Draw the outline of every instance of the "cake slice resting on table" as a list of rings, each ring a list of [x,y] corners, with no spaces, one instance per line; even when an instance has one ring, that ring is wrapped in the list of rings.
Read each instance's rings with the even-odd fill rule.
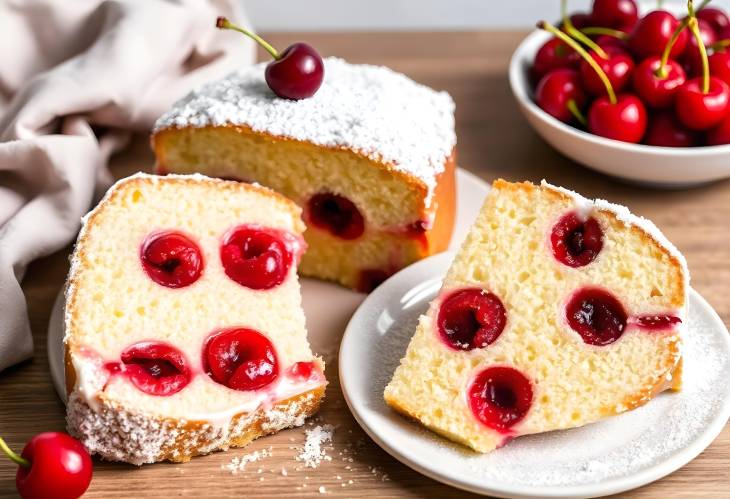
[[[388,405],[440,434],[480,452],[488,452],[518,436],[581,426],[640,406],[665,389],[680,389],[681,368],[680,333],[685,315],[689,275],[684,258],[650,221],[634,216],[624,207],[599,200],[592,202],[572,192],[546,184],[512,183],[496,180],[476,222],[448,270],[439,293],[421,318],[406,353],[384,393]]]
[[[313,355],[307,340],[296,267],[305,248],[300,209],[284,197],[260,186],[208,178],[200,175],[160,177],[138,174],[115,184],[97,207],[86,217],[75,248],[66,292],[65,345],[68,430],[92,452],[106,459],[141,464],[164,460],[180,462],[215,450],[243,446],[258,437],[300,424],[318,409],[326,385],[323,362]]]
[[[279,99],[265,84],[265,63],[242,69],[219,81],[212,82],[189,94],[156,122],[152,139],[159,173],[202,173],[212,176],[258,182],[287,196],[303,208],[308,248],[300,268],[302,274],[337,282],[367,292],[395,271],[427,255],[442,251],[448,246],[454,219],[455,191],[455,161],[454,104],[447,93],[434,91],[384,67],[350,64],[340,59],[324,59],[324,81],[314,96],[300,100]]]

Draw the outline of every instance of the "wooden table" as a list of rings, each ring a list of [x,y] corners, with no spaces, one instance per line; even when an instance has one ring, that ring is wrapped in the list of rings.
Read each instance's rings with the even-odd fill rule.
[[[730,181],[678,192],[653,191],[626,185],[579,166],[562,157],[540,140],[518,113],[508,87],[507,70],[510,55],[525,32],[478,32],[470,33],[420,33],[284,34],[269,37],[280,48],[296,40],[307,40],[325,55],[337,55],[352,61],[387,65],[435,88],[449,91],[456,101],[459,164],[487,180],[498,178],[539,181],[544,178],[592,197],[599,196],[627,205],[636,213],[653,219],[686,256],[692,271],[692,284],[716,309],[726,324],[730,321]],[[336,360],[328,365],[329,386],[319,422],[337,425],[332,459],[315,470],[296,471],[295,450],[304,440],[303,429],[290,430],[255,442],[246,449],[197,458],[185,465],[161,464],[137,469],[131,466],[97,462],[88,497],[167,497],[181,495],[204,497],[265,497],[320,496],[319,487],[324,485],[327,495],[342,497],[473,497],[424,477],[396,461],[369,440],[351,417],[340,394]],[[68,268],[68,248],[32,264],[23,282],[36,346],[34,359],[0,373],[0,434],[17,450],[36,432],[64,429],[64,409],[52,388],[47,361],[46,330],[52,303],[63,284]],[[664,479],[630,493],[632,497],[730,497],[730,431],[727,427],[714,443],[693,462]],[[113,159],[113,171],[118,177],[152,166],[153,159],[144,137],[138,137],[128,150]],[[235,476],[222,468],[232,457],[272,447],[273,456],[252,464]],[[14,465],[0,458],[0,495],[14,496]]]

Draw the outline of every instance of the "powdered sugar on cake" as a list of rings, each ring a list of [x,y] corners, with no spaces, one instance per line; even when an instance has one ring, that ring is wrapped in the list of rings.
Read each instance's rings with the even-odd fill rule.
[[[437,92],[385,67],[349,64],[340,58],[326,58],[323,85],[313,97],[297,101],[282,99],[275,96],[264,82],[264,63],[239,70],[222,79],[208,84],[190,93],[157,121],[154,132],[170,127],[244,125],[256,131],[309,142],[323,146],[348,148],[379,161],[387,162],[394,168],[420,179],[429,189],[429,201],[436,185],[436,177],[444,168],[445,159],[450,155],[456,142],[454,127],[454,102],[446,92]]]

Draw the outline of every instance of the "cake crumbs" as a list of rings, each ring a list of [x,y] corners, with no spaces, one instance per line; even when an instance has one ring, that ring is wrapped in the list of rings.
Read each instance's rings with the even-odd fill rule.
[[[332,441],[334,433],[334,426],[326,424],[321,426],[316,426],[311,429],[305,430],[305,442],[300,453],[296,456],[296,460],[304,463],[306,467],[313,468],[317,468],[322,461],[331,461],[332,458],[328,455],[323,447],[323,445]]]
[[[239,472],[245,470],[247,464],[261,460],[272,455],[271,447],[268,449],[262,449],[246,455],[233,457],[230,462],[222,466],[222,468],[229,471],[234,474]],[[259,468],[259,473],[262,471]]]
[[[326,493],[326,489],[325,486],[320,486],[318,490],[320,494],[324,494]]]

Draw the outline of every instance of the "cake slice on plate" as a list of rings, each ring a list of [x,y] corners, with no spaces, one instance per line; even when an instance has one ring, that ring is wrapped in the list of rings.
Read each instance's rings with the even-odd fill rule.
[[[86,218],[74,251],[66,294],[65,344],[68,429],[93,453],[110,460],[141,464],[164,460],[186,461],[195,455],[246,444],[257,437],[303,423],[318,408],[326,387],[322,361],[313,355],[308,344],[296,268],[304,248],[300,210],[294,203],[264,187],[197,176],[158,177],[139,174],[118,182]]]
[[[689,276],[684,258],[650,221],[631,215],[626,208],[599,200],[592,202],[572,192],[546,184],[512,183],[496,180],[478,218],[447,273],[440,292],[418,324],[412,340],[383,396],[391,407],[448,438],[485,453],[518,436],[581,426],[640,406],[665,389],[679,389],[681,376],[680,331],[684,318]]]
[[[300,268],[301,274],[335,281],[368,292],[393,272],[419,259],[447,248],[453,227],[455,203],[455,159],[454,104],[448,93],[435,91],[384,67],[350,64],[338,58],[324,59],[324,81],[314,96],[296,101],[275,97],[264,81],[265,64],[250,66],[192,92],[157,121],[152,138],[159,173],[202,173],[212,176],[258,182],[289,197],[303,208],[308,248]]]

